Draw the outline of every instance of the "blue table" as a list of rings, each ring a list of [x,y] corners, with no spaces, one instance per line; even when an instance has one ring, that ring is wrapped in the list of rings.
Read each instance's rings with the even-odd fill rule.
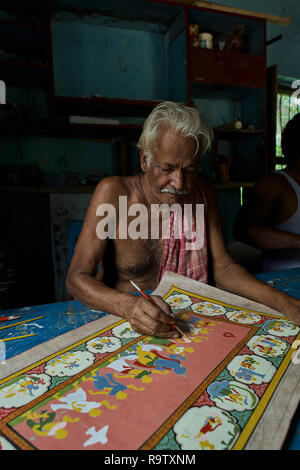
[[[256,277],[264,282],[269,284],[286,293],[290,295],[300,299],[300,268],[295,268],[297,269],[286,270],[270,273],[263,273],[256,276]]]
[[[6,342],[6,359],[13,357],[35,346],[92,321],[107,315],[107,313],[94,310],[84,305],[77,301],[68,301],[23,308],[6,310],[0,312],[0,316],[5,316],[15,314],[20,315],[23,317],[15,321],[0,322],[0,328],[13,323],[32,319],[41,316],[45,316],[45,318],[6,329],[0,329],[0,339],[26,334],[35,333],[36,336]],[[282,291],[297,298],[300,298],[300,268],[292,270],[260,274],[256,277],[264,282],[272,285]],[[291,424],[289,432],[283,447],[284,449],[293,450],[300,450],[300,413],[299,406]],[[140,294],[134,292],[135,296]],[[149,294],[153,291],[146,291]]]
[[[5,359],[13,357],[33,347],[79,327],[83,325],[107,315],[107,313],[92,309],[75,300],[70,301],[60,302],[51,304],[47,304],[8,310],[0,311],[0,316],[19,315],[22,317],[14,320],[0,322],[0,340],[30,334],[35,334],[36,336],[27,337],[5,342]],[[11,327],[16,323],[34,319],[43,316],[43,318],[31,321]],[[134,295],[141,295],[137,292],[133,292]],[[149,295],[152,290],[146,291]],[[6,326],[10,328],[2,329]]]
[[[106,313],[94,310],[84,305],[77,301],[68,301],[22,308],[6,310],[0,312],[0,317],[16,314],[21,316],[21,318],[14,320],[0,322],[0,339],[9,338],[30,334],[35,334],[36,336],[29,337],[5,342],[5,355],[7,359],[17,355],[37,345],[54,338],[69,331],[106,315]],[[5,329],[1,329],[2,327],[37,318],[43,316],[43,318],[21,324]]]
[[[295,269],[287,270],[277,272],[260,274],[256,276],[259,279],[290,295],[300,299],[300,267]],[[300,405],[299,405],[292,422],[285,442],[283,448],[287,450],[300,450]]]

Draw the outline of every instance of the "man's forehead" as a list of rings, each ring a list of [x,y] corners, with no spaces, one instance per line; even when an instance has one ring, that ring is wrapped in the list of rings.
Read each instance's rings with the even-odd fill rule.
[[[199,141],[198,151],[196,156],[195,154],[197,147],[197,143],[195,138],[191,136],[187,137],[175,132],[172,128],[161,128],[157,136],[155,144],[153,153],[155,157],[156,161],[162,161],[167,160],[171,163],[179,159],[184,151],[185,156],[189,156],[193,159],[200,156],[202,147],[201,138]]]
[[[153,163],[157,164],[161,166],[174,167],[181,166],[185,167],[194,166],[198,166],[200,162],[200,158],[197,156],[192,156],[189,158],[182,158],[175,156],[169,155],[154,154]]]

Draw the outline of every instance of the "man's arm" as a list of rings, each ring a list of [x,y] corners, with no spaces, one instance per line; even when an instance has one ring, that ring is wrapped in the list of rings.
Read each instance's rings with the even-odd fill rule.
[[[153,296],[156,306],[142,297],[138,297],[130,294],[121,292],[106,286],[97,276],[97,265],[102,262],[107,245],[107,239],[102,240],[97,236],[96,229],[101,217],[96,215],[97,208],[102,204],[112,204],[117,210],[121,181],[117,176],[103,180],[97,187],[92,197],[79,238],[76,244],[72,260],[68,272],[66,282],[67,289],[71,296],[94,309],[117,315],[127,319],[134,330],[142,334],[155,334],[160,337],[169,338],[178,336],[174,329],[174,322],[169,305]]]
[[[212,261],[214,278],[219,288],[223,289],[263,304],[280,311],[288,317],[292,321],[300,326],[300,300],[294,298],[284,293],[273,287],[267,285],[254,277],[245,269],[241,266],[235,263],[228,253],[223,235],[216,195],[210,187],[208,190],[208,232],[210,253]]]
[[[247,207],[242,207],[239,212],[234,223],[233,230],[234,237],[240,241],[250,245],[255,248],[267,250],[288,249],[300,249],[300,235],[277,229],[273,227],[274,223],[271,221],[275,220],[279,201],[283,190],[281,176],[277,175],[269,175],[257,183]]]

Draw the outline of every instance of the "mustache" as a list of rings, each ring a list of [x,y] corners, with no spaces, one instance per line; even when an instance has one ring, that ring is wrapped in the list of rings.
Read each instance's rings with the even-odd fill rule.
[[[161,193],[168,193],[174,195],[183,195],[187,194],[187,191],[183,190],[169,189],[165,188],[161,190]]]

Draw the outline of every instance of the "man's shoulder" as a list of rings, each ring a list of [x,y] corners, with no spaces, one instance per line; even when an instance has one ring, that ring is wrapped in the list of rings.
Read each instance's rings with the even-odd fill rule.
[[[127,177],[117,176],[110,176],[103,179],[97,186],[94,193],[94,197],[98,199],[105,200],[108,202],[112,202],[122,195],[129,195],[130,189],[127,181]]]

